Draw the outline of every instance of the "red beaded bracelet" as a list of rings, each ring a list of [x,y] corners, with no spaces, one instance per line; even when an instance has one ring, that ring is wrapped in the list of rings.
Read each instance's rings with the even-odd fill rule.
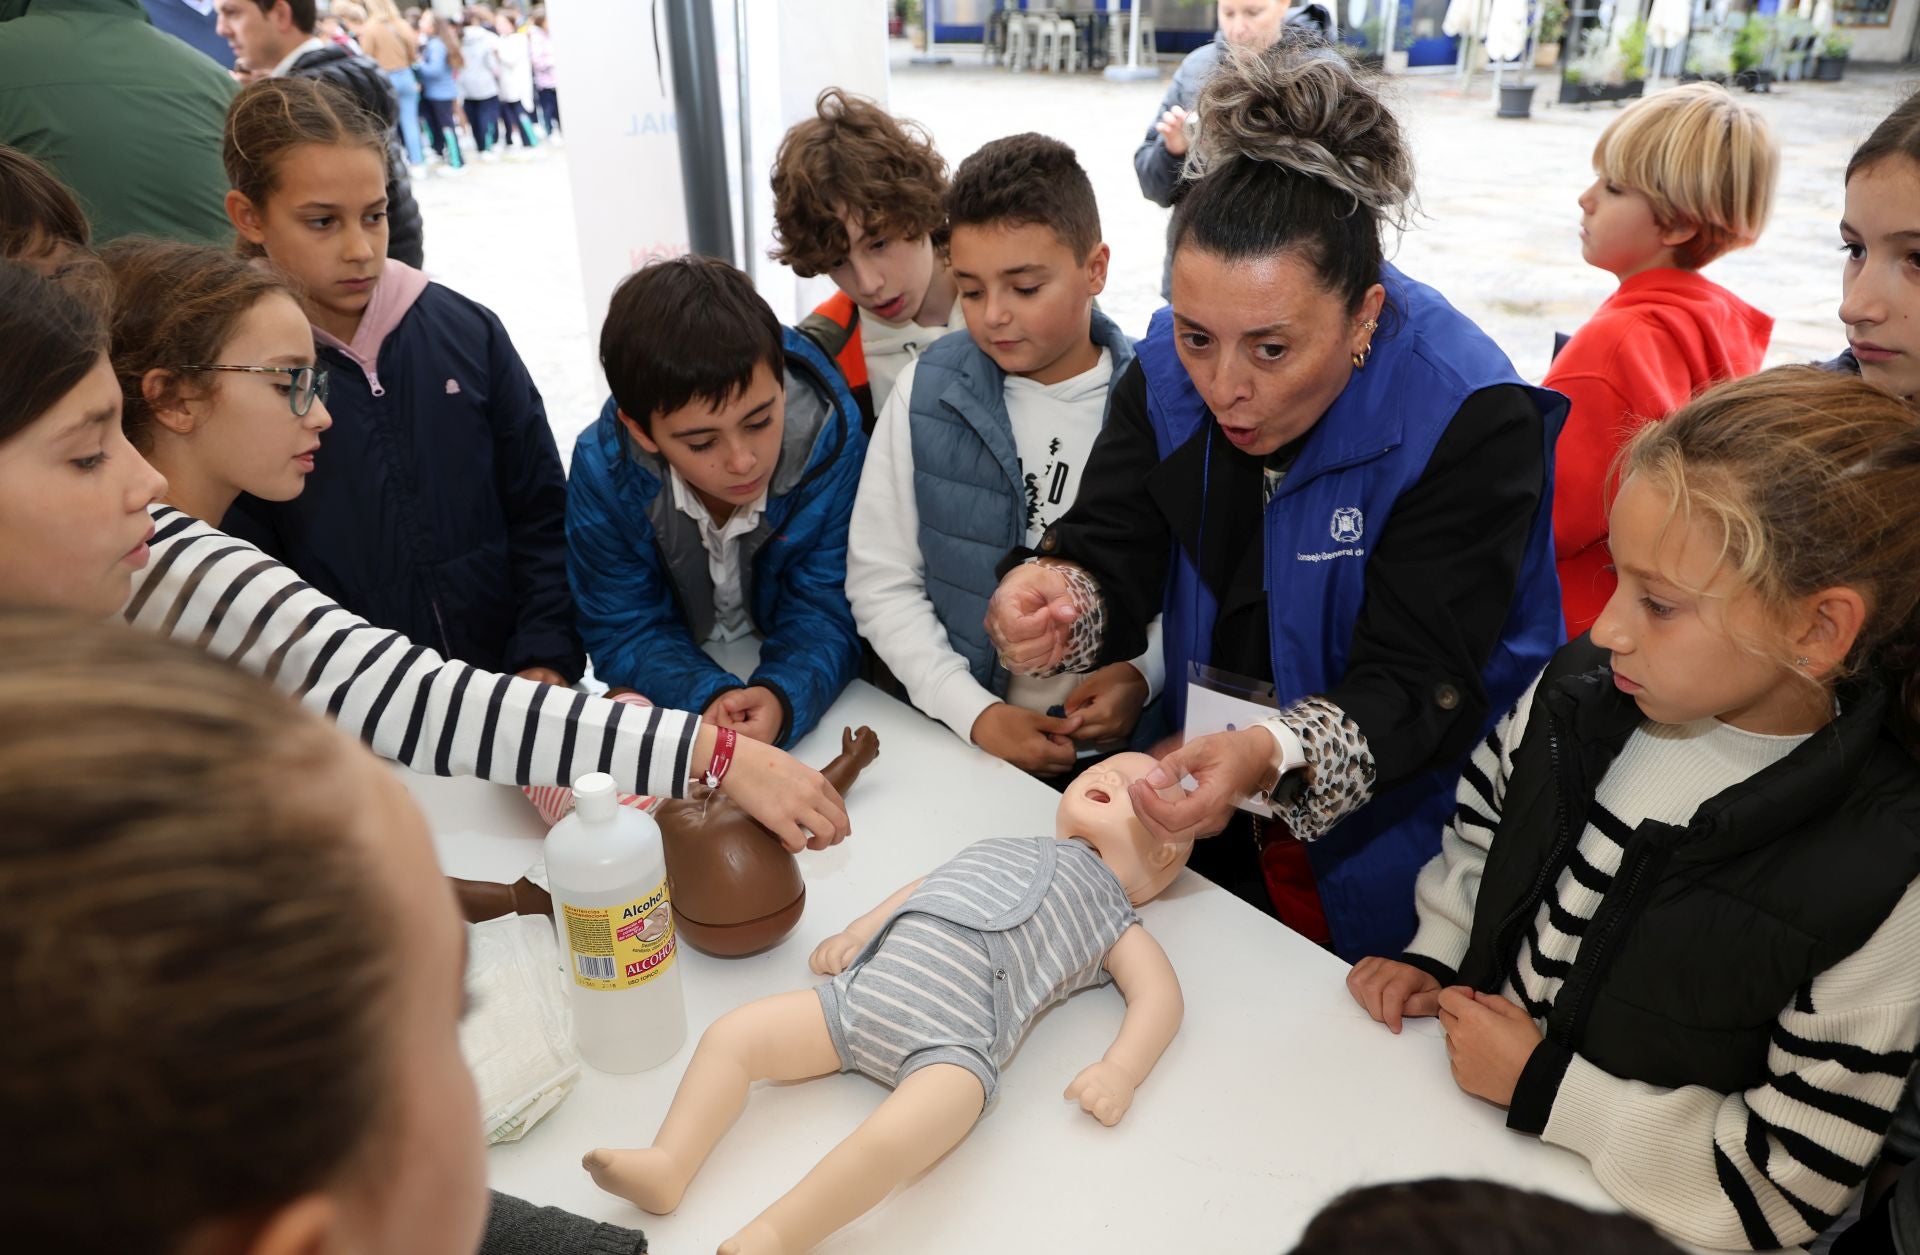
[[[702,781],[709,790],[718,788],[731,766],[738,734],[734,729],[722,727],[717,729],[712,758]]]

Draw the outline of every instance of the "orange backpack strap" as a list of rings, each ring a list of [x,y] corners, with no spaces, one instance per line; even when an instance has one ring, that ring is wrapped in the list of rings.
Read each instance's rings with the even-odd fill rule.
[[[796,329],[810,340],[835,362],[852,392],[861,411],[863,429],[870,434],[877,418],[859,327],[859,308],[845,293],[837,292],[799,323]]]

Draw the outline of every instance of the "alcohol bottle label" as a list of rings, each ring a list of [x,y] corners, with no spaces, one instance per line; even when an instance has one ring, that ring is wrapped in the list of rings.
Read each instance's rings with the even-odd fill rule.
[[[639,987],[665,973],[674,961],[678,944],[666,885],[664,881],[648,895],[618,907],[593,908],[562,904],[575,984],[595,990],[621,990]]]

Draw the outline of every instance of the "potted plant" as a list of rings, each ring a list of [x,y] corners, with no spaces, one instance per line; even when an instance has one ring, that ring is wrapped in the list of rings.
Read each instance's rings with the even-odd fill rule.
[[[1773,48],[1773,22],[1766,17],[1750,17],[1734,32],[1732,49],[1733,83],[1751,91],[1769,91],[1775,75],[1766,62]]]
[[[1562,63],[1559,101],[1564,104],[1587,104],[1618,98],[1624,83],[1623,69],[1616,49],[1603,45],[1586,49],[1570,60]]]
[[[1828,32],[1821,44],[1815,66],[1815,79],[1819,81],[1841,81],[1853,42],[1851,37],[1835,32]]]
[[[1560,103],[1585,104],[1629,99],[1644,95],[1646,70],[1644,59],[1646,29],[1644,21],[1636,19],[1621,31],[1618,39],[1590,45],[1562,67]]]
[[[1557,65],[1561,52],[1561,42],[1565,34],[1568,13],[1564,0],[1543,0],[1538,36],[1535,42],[1533,63],[1536,68],[1549,69]]]
[[[1648,28],[1645,18],[1636,17],[1628,25],[1619,40],[1618,47],[1623,66],[1624,81],[1629,84],[1638,83],[1643,88],[1647,75],[1646,56]]]
[[[927,47],[927,32],[924,25],[922,0],[904,0],[902,7],[902,18],[907,36],[915,52],[924,52]]]
[[[1707,81],[1723,84],[1727,83],[1733,71],[1732,37],[1725,31],[1717,29],[1692,41],[1681,78],[1682,82]]]

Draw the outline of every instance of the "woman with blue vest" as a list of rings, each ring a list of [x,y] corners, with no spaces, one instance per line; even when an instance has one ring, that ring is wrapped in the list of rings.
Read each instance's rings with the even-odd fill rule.
[[[1191,686],[1246,691],[1269,685],[1278,716],[1232,731],[1198,735],[1162,760],[1158,788],[1191,776],[1198,786],[1176,803],[1136,788],[1132,803],[1148,827],[1226,830],[1197,848],[1191,866],[1345,958],[1397,953],[1414,932],[1413,877],[1437,849],[1464,757],[1561,644],[1551,533],[1551,458],[1565,400],[1522,384],[1505,355],[1446,299],[1384,261],[1381,232],[1404,223],[1414,185],[1406,137],[1369,77],[1338,52],[1289,35],[1264,51],[1233,53],[1201,94],[1196,142],[1172,226],[1173,304],[1155,315],[1134,366],[1119,383],[1074,509],[1007,564],[986,623],[1004,664],[1018,674],[1082,671],[1140,652],[1152,616],[1162,613],[1168,702],[1175,726],[1184,725]],[[1271,814],[1233,818],[1243,801]]]

